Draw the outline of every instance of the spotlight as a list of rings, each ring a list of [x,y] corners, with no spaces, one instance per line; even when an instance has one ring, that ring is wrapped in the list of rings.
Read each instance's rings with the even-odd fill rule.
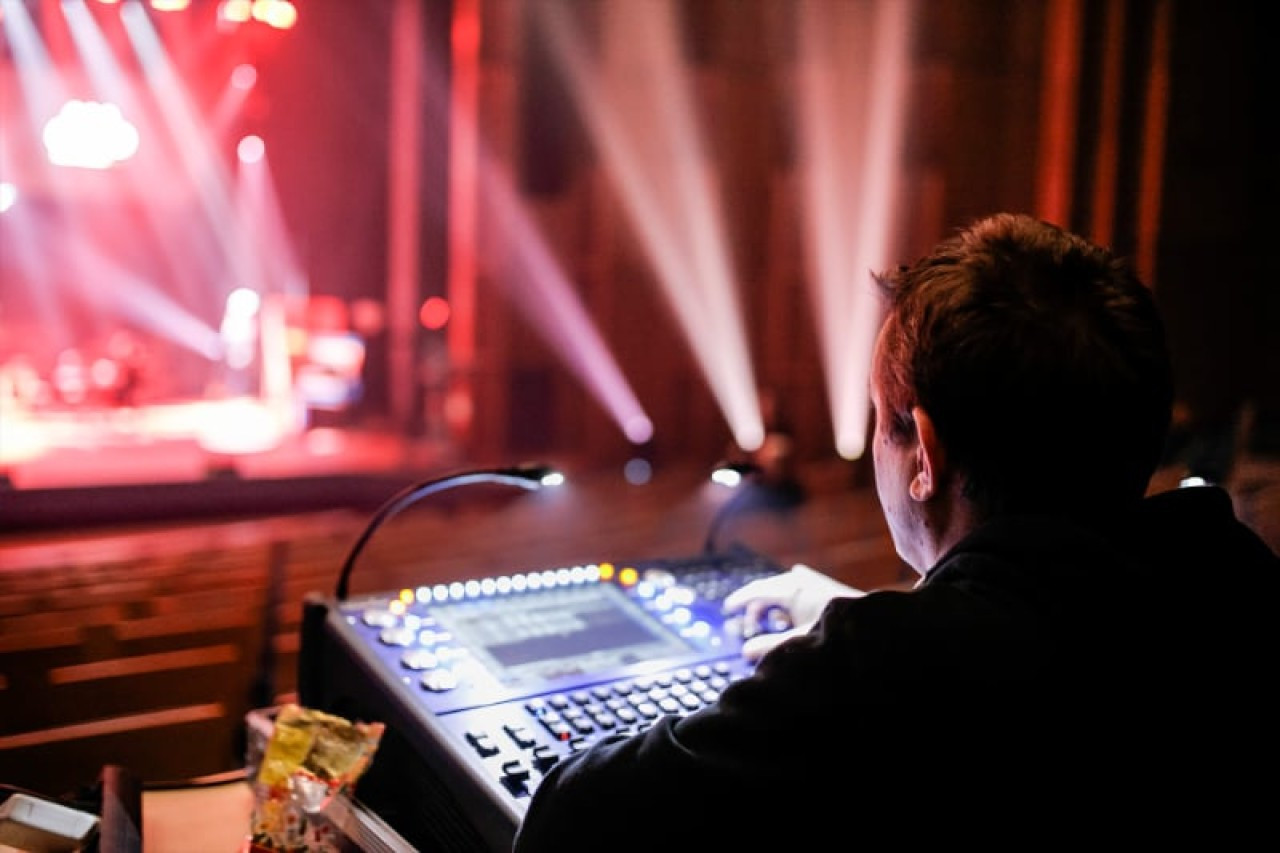
[[[711,473],[710,478],[712,482],[729,488],[736,488],[748,477],[758,474],[761,469],[757,464],[750,462],[734,462],[722,461],[715,466]]]
[[[649,461],[641,457],[634,457],[626,462],[624,469],[624,476],[628,483],[635,485],[647,484],[652,476],[652,467]]]

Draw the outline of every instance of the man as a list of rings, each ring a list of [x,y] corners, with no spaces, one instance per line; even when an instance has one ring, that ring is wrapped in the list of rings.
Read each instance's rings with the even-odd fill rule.
[[[882,849],[927,840],[1024,849],[1179,841],[1229,847],[1261,806],[1252,780],[1270,776],[1274,634],[1269,626],[1280,559],[1234,516],[1229,496],[1218,488],[1190,488],[1146,497],[1169,424],[1173,385],[1162,325],[1151,293],[1118,258],[1072,234],[1022,215],[999,214],[975,223],[911,266],[879,279],[889,305],[872,360],[871,392],[876,411],[873,456],[878,495],[899,555],[922,576],[912,590],[861,593],[804,567],[746,586],[725,602],[750,618],[771,605],[789,608],[796,630],[747,642],[746,654],[760,658],[754,675],[730,685],[713,706],[683,718],[666,717],[643,734],[607,740],[558,764],[537,788],[514,848],[519,851]]]

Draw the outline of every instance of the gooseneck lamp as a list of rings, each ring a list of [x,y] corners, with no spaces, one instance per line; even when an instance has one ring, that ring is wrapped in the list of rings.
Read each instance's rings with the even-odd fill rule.
[[[389,520],[407,507],[432,494],[471,484],[505,484],[533,491],[543,487],[561,485],[565,478],[561,473],[546,465],[529,465],[504,468],[470,470],[430,479],[408,486],[385,502],[374,514],[350,550],[342,566],[335,589],[335,596],[338,601],[346,600],[353,567],[358,557],[374,534]]]

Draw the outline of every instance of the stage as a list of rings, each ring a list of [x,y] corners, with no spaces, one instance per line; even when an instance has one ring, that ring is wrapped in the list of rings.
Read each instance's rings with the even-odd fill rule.
[[[363,425],[308,426],[299,418],[251,399],[183,401],[129,408],[87,408],[32,412],[8,407],[0,413],[0,531],[6,534],[45,529],[216,517],[250,516],[345,507],[365,509],[375,506],[404,484],[441,472],[458,461],[451,445],[440,437],[410,437],[382,427]]]

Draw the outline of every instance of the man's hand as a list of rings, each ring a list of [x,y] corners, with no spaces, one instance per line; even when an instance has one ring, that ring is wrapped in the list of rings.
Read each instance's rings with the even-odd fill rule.
[[[862,597],[866,592],[845,585],[803,564],[795,564],[787,572],[752,581],[729,594],[724,601],[724,611],[731,614],[738,613],[742,628],[744,658],[756,661],[771,649],[787,639],[810,630],[829,602],[837,597]]]

